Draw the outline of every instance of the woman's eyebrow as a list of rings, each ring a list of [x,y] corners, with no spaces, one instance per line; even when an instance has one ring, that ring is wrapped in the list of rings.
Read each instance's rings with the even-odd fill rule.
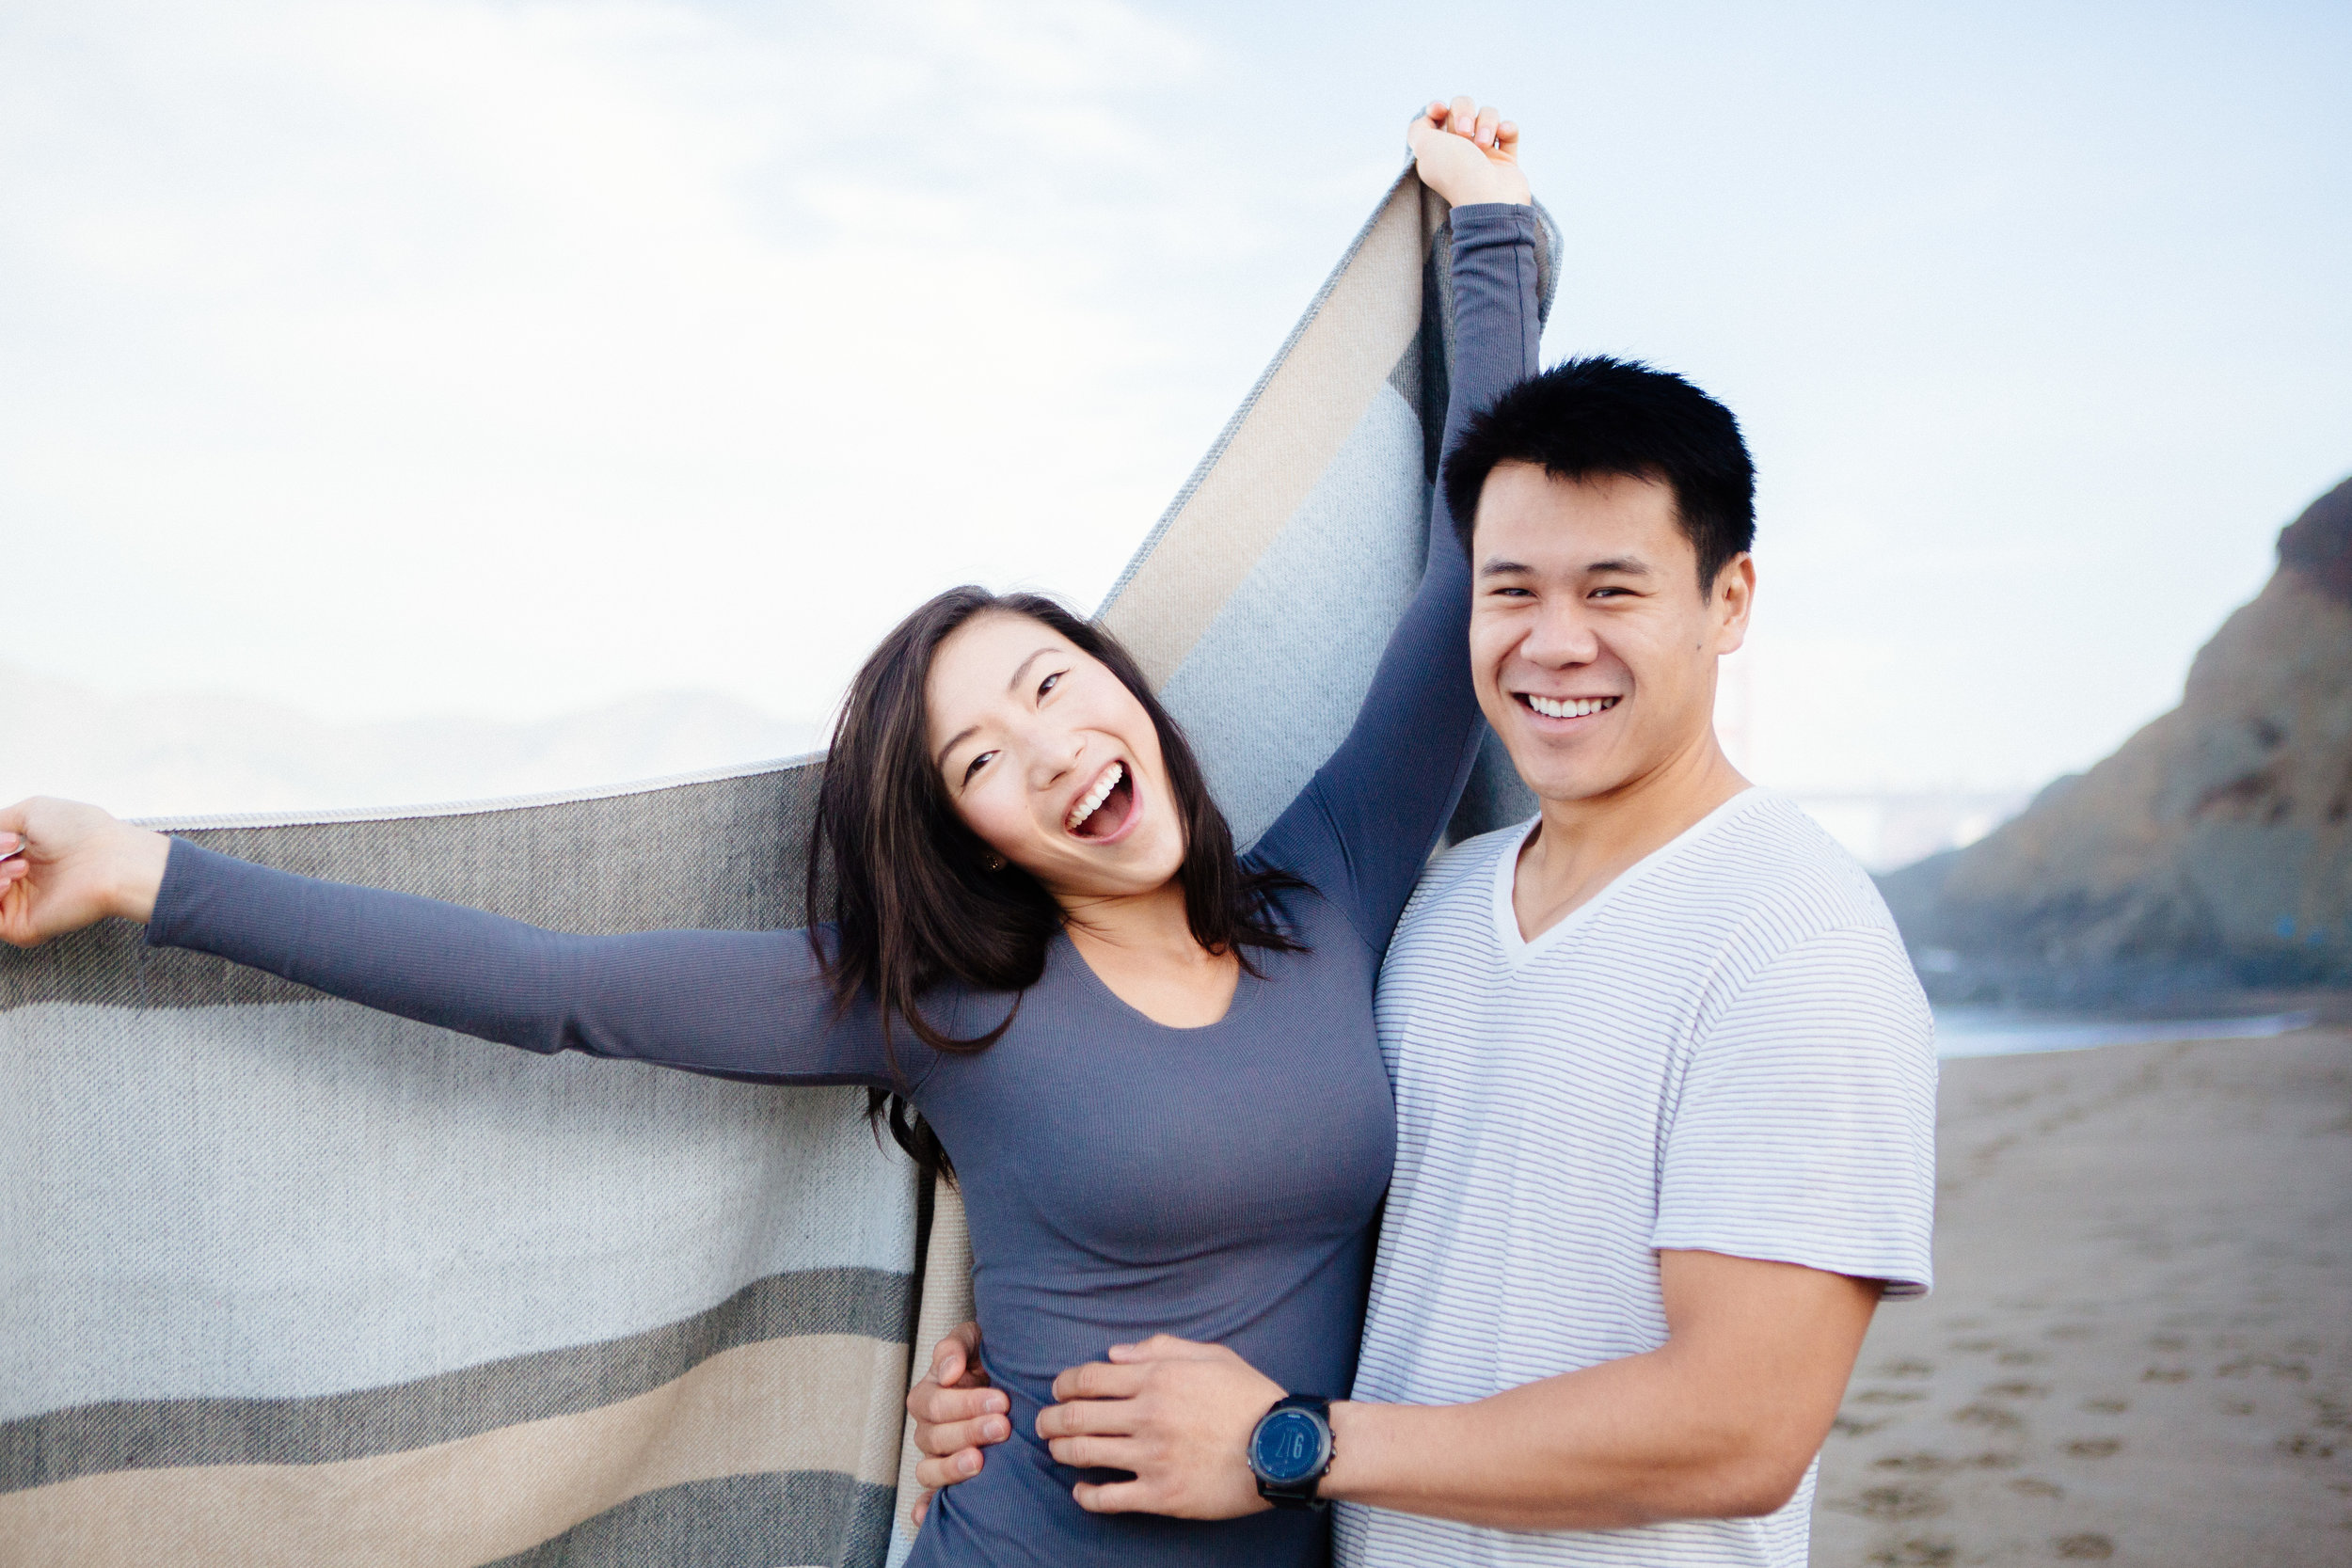
[[[1055,647],[1050,645],[1036,650],[1016,668],[1008,683],[1008,692],[1019,687],[1030,666],[1040,657],[1060,651]]]
[[[935,765],[944,771],[947,755],[958,745],[977,733],[979,726],[974,725],[967,727],[945,742],[936,754]]]
[[[1035,650],[1016,668],[1007,685],[1007,690],[1011,691],[1019,687],[1031,665],[1040,657],[1062,651],[1056,646],[1048,645]],[[942,745],[935,756],[935,765],[944,770],[947,755],[959,744],[977,732],[978,726],[974,724],[960,732]]]

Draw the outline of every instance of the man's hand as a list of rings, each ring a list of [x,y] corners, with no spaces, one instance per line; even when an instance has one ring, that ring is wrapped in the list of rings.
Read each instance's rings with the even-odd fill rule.
[[[965,1322],[936,1345],[930,1370],[910,1392],[905,1404],[914,1422],[914,1443],[926,1457],[917,1463],[915,1480],[925,1489],[910,1510],[914,1523],[922,1524],[935,1490],[977,1475],[983,1464],[982,1447],[1007,1440],[1010,1434],[1008,1397],[991,1386],[977,1354],[981,1335],[977,1323]]]
[[[1092,1363],[1064,1371],[1053,1386],[1057,1403],[1041,1412],[1037,1426],[1057,1463],[1134,1472],[1133,1481],[1075,1485],[1073,1495],[1082,1507],[1100,1513],[1141,1512],[1199,1520],[1229,1518],[1266,1510],[1247,1460],[1247,1444],[1257,1422],[1286,1392],[1228,1349],[1159,1335],[1138,1345],[1113,1346],[1108,1363]]]
[[[151,916],[169,851],[168,838],[118,820],[97,807],[38,796],[0,810],[0,941],[27,948],[113,916],[143,921]]]
[[[1454,99],[1451,104],[1436,99],[1409,124],[1407,136],[1422,181],[1452,206],[1495,203],[1526,204],[1532,200],[1530,186],[1518,163],[1519,129],[1491,106],[1481,107],[1467,96]]]

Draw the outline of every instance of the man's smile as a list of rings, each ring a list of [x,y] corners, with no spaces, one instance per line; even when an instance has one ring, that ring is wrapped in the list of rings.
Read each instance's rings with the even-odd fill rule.
[[[1523,691],[1513,694],[1520,705],[1539,716],[1556,720],[1575,720],[1597,715],[1617,705],[1621,699],[1618,695],[1552,697]]]

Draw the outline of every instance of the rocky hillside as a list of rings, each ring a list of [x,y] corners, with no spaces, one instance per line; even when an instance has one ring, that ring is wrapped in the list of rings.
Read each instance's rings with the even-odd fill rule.
[[[2088,772],[2054,783],[2018,817],[1970,847],[1936,856],[1880,879],[1931,992],[1941,1000],[2088,1001],[2129,997],[2140,1000],[2235,987],[2352,983],[2352,481],[2347,479],[2280,533],[2279,568],[2261,594],[2230,618],[2194,661],[2181,704]]]

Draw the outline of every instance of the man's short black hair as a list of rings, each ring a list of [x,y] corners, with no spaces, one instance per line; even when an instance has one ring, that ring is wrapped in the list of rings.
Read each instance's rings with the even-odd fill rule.
[[[1565,480],[1616,474],[1663,483],[1674,492],[1678,523],[1695,549],[1701,596],[1709,596],[1722,567],[1754,546],[1754,469],[1736,420],[1728,409],[1678,374],[1605,355],[1570,360],[1518,384],[1472,420],[1444,468],[1443,482],[1449,509],[1466,553],[1470,547],[1477,501],[1489,474],[1502,462],[1538,464],[1551,476]]]

